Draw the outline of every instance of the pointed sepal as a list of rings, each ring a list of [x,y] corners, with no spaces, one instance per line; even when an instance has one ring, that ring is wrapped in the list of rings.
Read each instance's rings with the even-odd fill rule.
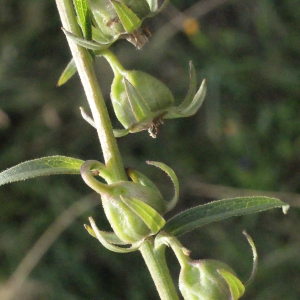
[[[152,161],[147,161],[147,164],[149,164],[157,167],[164,171],[170,178],[174,186],[174,195],[172,199],[168,201],[165,201],[166,211],[167,212],[168,212],[174,208],[178,202],[179,198],[179,182],[177,177],[174,171],[169,167],[165,164],[160,162]]]
[[[132,33],[136,30],[141,26],[142,22],[134,12],[127,6],[121,2],[116,0],[111,0],[112,5],[113,5],[122,24],[127,34],[128,33]]]
[[[163,217],[155,210],[152,207],[136,198],[129,198],[122,196],[121,195],[121,199],[135,214],[141,218],[151,231],[152,234],[156,234],[165,224],[165,221]]]
[[[91,227],[96,237],[103,246],[107,249],[114,252],[121,253],[127,253],[137,251],[143,242],[143,240],[141,240],[135,243],[131,244],[132,245],[128,248],[125,248],[117,246],[113,244],[108,240],[106,238],[98,228],[95,223],[95,222],[91,216],[89,219]],[[92,230],[88,229],[89,233]]]
[[[187,117],[194,115],[199,109],[203,103],[204,100],[206,95],[207,89],[206,80],[204,79],[201,84],[197,92],[196,91],[196,87],[197,83],[196,78],[196,73],[193,65],[191,61],[190,64],[190,82],[188,91],[186,96],[184,100],[179,106],[171,108],[165,116],[165,119],[170,119],[174,118]]]

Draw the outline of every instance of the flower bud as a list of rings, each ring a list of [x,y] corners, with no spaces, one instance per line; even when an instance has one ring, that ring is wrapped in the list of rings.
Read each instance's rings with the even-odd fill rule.
[[[193,260],[189,257],[190,251],[182,245],[176,237],[162,231],[156,236],[155,243],[156,249],[160,249],[161,247],[166,245],[171,247],[179,262],[181,267],[179,278],[179,288],[185,300],[237,300],[243,295],[245,290],[244,286],[236,276],[233,270],[229,266],[222,262],[213,259]]]
[[[185,100],[178,106],[174,106],[174,98],[172,93],[167,86],[157,79],[146,73],[139,71],[131,71],[125,70],[115,56],[110,52],[107,51],[102,54],[110,64],[113,70],[115,76],[111,88],[111,98],[115,113],[118,119],[125,129],[123,130],[114,130],[117,137],[125,135],[130,132],[138,132],[147,129],[152,137],[156,137],[158,125],[163,124],[163,119],[170,119],[190,116],[196,113],[202,104],[206,93],[206,88],[205,79],[202,83],[198,91],[196,93],[196,84],[195,71],[191,62],[190,65],[190,77],[191,79],[189,89]]]
[[[129,174],[133,181],[121,181],[105,184],[94,178],[94,175],[99,175],[109,182],[109,173],[104,165],[96,161],[85,161],[81,167],[81,175],[84,181],[101,196],[103,207],[107,218],[114,232],[120,240],[126,243],[134,243],[143,239],[152,234],[156,234],[165,224],[165,220],[162,217],[164,213],[172,208],[178,199],[178,192],[175,190],[175,195],[171,201],[166,202],[158,189],[146,176],[138,172],[131,170]],[[161,163],[155,162],[148,162],[157,166],[172,176],[171,178],[177,190],[178,188],[177,180],[168,167]]]
[[[172,94],[168,87],[155,78],[148,74],[140,71],[124,71],[121,76],[115,76],[111,89],[111,98],[115,113],[121,124],[130,132],[138,132],[142,130],[148,130],[150,134],[154,137],[156,133],[158,125],[162,123],[163,115],[167,112],[168,108],[174,104],[174,99]]]
[[[195,299],[196,300],[234,300],[238,299],[243,295],[245,290],[244,286],[236,276],[233,270],[226,264],[217,260],[209,259],[195,261],[188,259],[181,270],[179,280],[179,287],[184,299],[189,300]]]
[[[146,0],[89,0],[89,2],[96,28],[95,33],[98,31],[102,35],[106,36],[108,40],[114,41],[120,38],[125,38],[139,49],[148,41],[147,35],[143,31],[141,28],[142,23],[145,18],[153,15],[160,9],[156,6],[156,11],[150,11],[152,8]]]

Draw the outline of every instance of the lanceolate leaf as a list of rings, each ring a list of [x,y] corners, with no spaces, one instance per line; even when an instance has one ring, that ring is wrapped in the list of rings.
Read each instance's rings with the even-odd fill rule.
[[[91,39],[92,31],[90,17],[89,18],[88,1],[86,0],[74,0],[74,4],[79,20],[82,30],[83,34],[85,39]]]
[[[79,159],[63,156],[51,156],[49,157],[45,157],[24,162],[19,164],[0,173],[0,185],[5,185],[3,184],[19,181],[37,177],[42,176],[60,174],[80,174],[80,168],[84,161]]]
[[[178,236],[188,232],[194,229],[215,221],[219,221],[234,216],[239,216],[263,211],[271,208],[282,207],[284,213],[286,213],[289,207],[289,205],[283,202],[278,199],[266,197],[242,197],[238,198],[226,199],[211,202],[200,206],[194,207],[178,214],[169,220],[161,230],[173,235]]]
[[[74,59],[71,59],[66,68],[65,68],[58,81],[57,86],[60,86],[67,82],[76,72],[77,70]]]

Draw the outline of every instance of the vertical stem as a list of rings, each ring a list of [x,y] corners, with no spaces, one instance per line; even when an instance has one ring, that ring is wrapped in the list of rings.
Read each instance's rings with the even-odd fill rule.
[[[112,127],[101,91],[96,78],[93,67],[91,58],[87,50],[77,44],[68,38],[68,42],[80,77],[84,88],[98,134],[105,162],[112,175],[112,181],[118,181],[127,179],[117,144],[113,132]],[[148,268],[154,281],[161,299],[166,300],[179,300],[176,289],[172,280],[165,260],[164,251],[155,251],[153,241],[145,241],[141,247],[140,250]],[[81,36],[80,28],[77,23],[73,5],[71,0],[56,0],[57,7],[59,12],[63,27],[68,31],[78,36]],[[114,59],[113,55],[108,50],[105,54],[107,59]]]
[[[154,248],[154,240],[145,240],[145,241],[140,248],[140,251],[144,259],[150,273],[154,282],[160,297],[163,300],[179,300],[177,292],[172,279],[166,262],[164,249],[162,246],[157,252]]]
[[[85,91],[86,95],[92,114],[102,149],[105,162],[112,175],[112,181],[126,180],[127,179],[117,144],[113,132],[112,127],[102,94],[99,86],[97,80],[92,63],[92,60],[87,50],[77,44],[68,38],[69,46]],[[71,0],[56,0],[57,7],[59,12],[63,27],[68,31],[78,36],[81,36],[80,28],[77,23],[73,5]]]

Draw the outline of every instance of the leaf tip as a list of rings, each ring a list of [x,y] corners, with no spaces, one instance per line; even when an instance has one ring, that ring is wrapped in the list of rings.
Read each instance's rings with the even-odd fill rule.
[[[287,213],[290,207],[291,206],[287,204],[282,206],[282,210],[284,214],[288,214]]]

